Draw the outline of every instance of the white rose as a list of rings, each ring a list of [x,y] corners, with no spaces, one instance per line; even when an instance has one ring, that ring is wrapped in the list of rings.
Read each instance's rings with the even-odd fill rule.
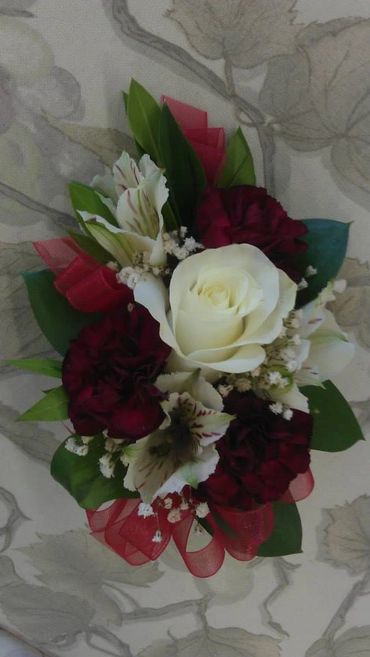
[[[269,344],[278,336],[282,328],[282,321],[294,306],[297,287],[284,272],[276,268],[268,258],[256,247],[246,244],[234,244],[228,246],[207,250],[189,257],[178,265],[173,273],[168,292],[161,281],[152,276],[140,281],[135,288],[135,299],[147,308],[160,325],[160,337],[181,357],[193,365],[229,373],[249,372],[259,366],[265,358],[264,344]]]

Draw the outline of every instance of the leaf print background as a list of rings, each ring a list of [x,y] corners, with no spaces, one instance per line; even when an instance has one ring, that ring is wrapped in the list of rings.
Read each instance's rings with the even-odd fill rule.
[[[336,382],[350,400],[368,436],[370,431],[370,9],[368,0],[141,0],[0,0],[0,281],[2,354],[13,357],[52,353],[32,317],[19,272],[40,267],[31,241],[63,234],[73,221],[65,187],[70,178],[86,182],[111,163],[122,149],[134,150],[122,109],[120,92],[133,76],[159,96],[162,92],[208,109],[212,123],[232,130],[240,123],[256,156],[259,184],[265,184],[296,217],[322,216],[352,221],[350,250],[341,274],[348,282],[334,309],[341,325],[359,345],[352,368]],[[7,635],[0,632],[0,654],[61,656],[176,657],[362,657],[370,653],[369,617],[370,563],[369,443],[360,443],[351,452],[335,455],[317,453],[313,455],[316,486],[311,497],[299,505],[304,527],[304,553],[287,558],[257,559],[247,564],[227,559],[221,572],[209,580],[196,580],[187,574],[176,550],[171,545],[160,562],[134,570],[89,536],[82,511],[49,476],[48,465],[56,445],[64,435],[63,426],[16,423],[17,413],[38,398],[40,390],[50,383],[0,365],[2,455],[0,469],[0,618]],[[23,649],[13,644],[12,634],[25,640]]]

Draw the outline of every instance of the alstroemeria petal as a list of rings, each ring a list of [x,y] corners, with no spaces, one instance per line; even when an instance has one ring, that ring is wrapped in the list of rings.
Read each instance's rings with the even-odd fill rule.
[[[103,175],[96,175],[93,179],[91,183],[92,187],[98,192],[105,198],[109,198],[116,202],[117,202],[117,195],[113,177],[111,172],[107,169]]]
[[[119,197],[128,189],[137,187],[143,179],[143,177],[135,161],[129,155],[125,150],[113,166],[113,177],[117,196]]]
[[[295,383],[287,392],[278,389],[274,390],[272,388],[269,392],[269,397],[274,401],[280,402],[289,408],[299,410],[309,414],[309,408],[307,399],[299,389]]]
[[[152,239],[139,235],[124,232],[112,225],[103,218],[84,212],[79,212],[85,223],[86,228],[91,235],[105,250],[109,252],[118,263],[123,267],[130,266],[138,252],[150,252],[152,244]]]
[[[191,372],[175,372],[171,374],[163,374],[158,377],[155,383],[156,387],[163,392],[187,392],[196,400],[200,401],[204,406],[218,411],[222,411],[223,407],[222,397],[212,385],[206,381],[204,377],[200,375],[200,370],[198,369]]]
[[[205,407],[202,403],[193,399],[188,392],[171,392],[166,400],[160,403],[167,417],[161,428],[147,437],[137,441],[128,456],[129,464],[124,484],[131,490],[137,488],[144,502],[150,503],[154,498],[163,493],[178,492],[187,484],[196,486],[200,481],[204,481],[214,470],[219,456],[213,445],[227,430],[230,422],[235,418],[231,415]],[[176,381],[172,380],[176,388],[179,383],[179,376]],[[183,428],[179,434],[179,423]],[[175,415],[175,423],[171,423]]]
[[[179,468],[163,485],[157,492],[157,496],[160,496],[172,493],[180,493],[185,486],[189,485],[195,488],[202,482],[206,481],[210,475],[214,473],[219,459],[219,454],[213,445],[203,451],[196,462],[189,463]]]

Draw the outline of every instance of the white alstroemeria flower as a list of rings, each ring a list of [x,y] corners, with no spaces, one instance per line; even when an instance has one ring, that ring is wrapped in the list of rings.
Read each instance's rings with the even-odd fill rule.
[[[300,386],[307,385],[319,385],[324,381],[332,378],[339,374],[351,361],[354,355],[355,347],[353,343],[349,342],[347,335],[340,329],[332,313],[324,307],[315,306],[315,302],[311,302],[303,309],[303,322],[301,331],[302,337],[309,341],[310,347],[307,359],[303,363],[301,368],[297,373],[296,381]]]
[[[164,223],[162,213],[162,209],[168,198],[168,190],[166,186],[166,180],[161,171],[147,155],[143,155],[138,164],[124,151],[118,161],[113,165],[113,176],[106,175],[94,178],[93,183],[97,189],[107,196],[99,194],[101,199],[109,209],[117,221],[118,227],[114,226],[102,217],[85,212],[80,212],[81,217],[86,223],[86,227],[97,242],[110,253],[124,267],[132,265],[136,254],[143,254],[144,261],[154,267],[166,264],[166,255],[163,244]]]
[[[161,402],[166,418],[159,429],[146,437],[129,446],[124,453],[129,464],[123,485],[129,490],[138,490],[143,501],[150,504],[156,497],[172,493],[180,493],[186,484],[195,487],[201,482],[206,480],[215,470],[219,457],[214,443],[224,435],[233,417],[222,412],[222,398],[213,387],[197,371],[191,374],[187,372],[159,376],[155,385],[162,391],[168,393],[168,399]]]
[[[246,244],[233,244],[215,249],[208,249],[187,258],[178,264],[173,273],[168,292],[161,281],[152,276],[147,277],[136,285],[134,293],[136,301],[145,306],[160,325],[160,336],[184,362],[183,370],[190,366],[230,373],[239,373],[254,370],[264,361],[266,355],[263,345],[269,344],[278,337],[283,325],[283,320],[294,307],[297,286],[284,272],[276,268],[270,260],[256,247]]]
[[[291,408],[309,412],[308,401],[298,387],[309,385],[320,385],[325,381],[338,375],[351,361],[354,355],[355,347],[353,343],[349,342],[347,335],[340,329],[332,313],[324,306],[335,298],[333,295],[334,283],[329,283],[316,299],[301,309],[301,324],[296,333],[300,336],[300,343],[296,350],[297,369],[294,375],[294,384],[285,392],[277,390],[270,393],[272,399],[278,401]]]

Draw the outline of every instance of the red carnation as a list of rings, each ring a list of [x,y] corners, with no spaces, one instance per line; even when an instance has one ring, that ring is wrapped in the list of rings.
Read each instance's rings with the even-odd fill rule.
[[[143,306],[131,303],[126,306],[106,314],[101,321],[82,330],[78,338],[72,343],[63,363],[63,384],[70,398],[69,416],[78,435],[94,435],[106,429],[111,437],[135,440],[148,434],[159,426],[164,417],[160,404],[160,394],[153,384],[170,352],[170,348],[162,342],[159,336],[158,324]]]
[[[270,402],[260,399],[251,392],[241,393],[234,390],[225,399],[224,410],[236,416],[235,420],[231,423],[227,432],[216,444],[220,457],[215,473],[204,483],[199,486],[198,494],[201,498],[217,505],[235,507],[242,509],[250,509],[257,505],[280,499],[287,490],[291,481],[299,474],[307,470],[310,462],[309,447],[312,430],[312,416],[295,409],[291,420],[286,420],[280,415],[273,414],[269,408]]]
[[[307,244],[299,238],[307,233],[307,228],[303,222],[291,219],[281,205],[262,188],[247,185],[226,189],[208,188],[198,210],[196,222],[201,242],[208,248],[215,248],[235,243],[248,243],[257,247],[265,253],[275,265],[284,271],[295,281],[299,281],[302,275],[297,266],[297,255],[307,250]]]

